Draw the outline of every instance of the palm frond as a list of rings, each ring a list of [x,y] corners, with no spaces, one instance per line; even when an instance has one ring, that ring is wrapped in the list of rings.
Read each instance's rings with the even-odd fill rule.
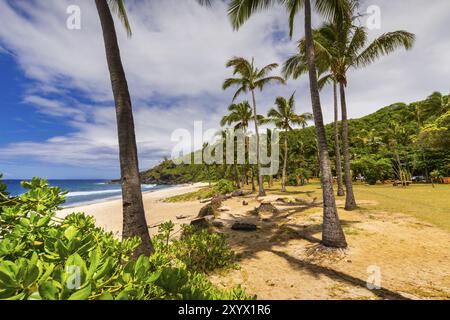
[[[209,6],[207,7],[211,6],[211,4],[212,0],[197,0],[198,3],[203,6]]]
[[[397,49],[402,47],[407,50],[411,49],[415,41],[415,35],[406,31],[396,31],[392,32],[386,33],[377,38],[356,58],[355,63],[355,67],[363,67],[368,65],[372,63],[380,57],[388,54],[393,52]]]
[[[278,65],[277,63],[273,63],[264,67],[257,73],[256,77],[258,78],[262,78],[267,76],[267,74],[278,67]]]
[[[293,35],[295,18],[298,13],[298,12],[302,10],[304,6],[304,0],[286,0],[285,3],[289,16],[289,35],[292,40]]]
[[[118,17],[124,26],[126,30],[128,37],[132,37],[132,32],[126,9],[124,2],[124,0],[108,0],[108,3],[111,9],[111,11],[115,13]]]
[[[229,78],[225,80],[223,84],[223,90],[225,90],[231,87],[232,86],[244,86],[243,79],[237,78]]]
[[[262,10],[267,9],[274,5],[274,4],[284,2],[283,0],[232,0],[229,5],[228,12],[233,28],[237,30],[249,19],[252,14]]]
[[[267,77],[260,79],[258,79],[254,84],[255,88],[259,88],[261,91],[265,85],[271,82],[277,82],[281,84],[285,84],[286,83],[285,79],[279,76],[269,76],[271,77]]]
[[[345,55],[345,56],[350,57],[356,57],[359,51],[365,46],[367,39],[367,32],[363,27],[359,27],[354,30],[353,36],[346,50]]]
[[[321,77],[318,81],[319,90],[321,90],[328,84],[334,80],[334,79],[332,74],[328,74],[326,75]]]
[[[306,59],[305,61],[305,56],[299,55],[301,54],[296,54],[287,59],[283,64],[282,73],[285,78],[290,78],[297,79],[302,75],[308,72],[308,65]]]

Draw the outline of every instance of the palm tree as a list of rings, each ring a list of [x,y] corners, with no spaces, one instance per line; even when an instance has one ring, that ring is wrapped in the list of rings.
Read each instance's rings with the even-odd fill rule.
[[[310,90],[313,113],[320,157],[321,179],[323,194],[323,222],[322,243],[326,246],[342,248],[347,246],[344,234],[339,219],[337,211],[333,188],[333,178],[331,170],[325,130],[319,92],[315,54],[312,31],[312,15],[311,0],[232,0],[229,7],[229,12],[234,28],[237,29],[254,13],[273,6],[278,3],[286,7],[289,17],[290,36],[292,39],[294,20],[298,12],[302,9],[304,10],[306,55],[307,67],[309,74]],[[346,1],[327,0],[315,0],[315,10],[326,17],[332,17],[338,15],[348,15],[348,7]]]
[[[223,147],[224,146],[225,147],[223,151],[224,159],[224,165],[226,168],[226,161],[227,157],[226,152],[226,143],[228,142],[229,138],[230,137],[234,137],[234,135],[230,128],[225,128],[216,132],[216,136],[218,136]],[[232,169],[234,169],[234,174],[235,184],[236,188],[240,189],[239,174],[237,167],[237,160],[235,163],[236,155],[237,154],[233,154],[233,162]],[[226,170],[224,170],[224,176],[226,176]],[[232,143],[234,144],[234,139]]]
[[[247,149],[247,129],[249,125],[250,121],[254,120],[252,109],[248,101],[244,101],[239,103],[229,105],[228,110],[229,114],[224,116],[221,120],[220,125],[222,126],[235,124],[234,125],[235,132],[237,130],[242,130],[243,135],[245,139],[245,149]],[[243,172],[245,181],[248,186],[247,163],[246,158],[243,167]],[[258,122],[264,118],[260,115],[257,115]]]
[[[285,80],[281,77],[277,76],[267,76],[274,69],[278,67],[278,64],[274,63],[267,65],[260,69],[254,66],[254,59],[250,62],[244,58],[240,57],[234,57],[227,62],[226,67],[233,67],[233,75],[239,75],[239,77],[229,78],[224,81],[223,88],[225,90],[233,86],[237,86],[238,88],[233,97],[233,102],[241,94],[250,91],[253,105],[253,114],[255,126],[257,149],[256,147],[259,188],[258,196],[265,196],[265,194],[261,172],[260,155],[260,140],[258,126],[258,121],[256,103],[255,90],[257,89],[261,90],[268,84],[272,82],[276,82],[284,84]]]
[[[338,196],[344,196],[344,191],[342,173],[342,168],[340,147],[339,138],[338,107],[337,80],[328,75],[319,79],[318,82],[319,88],[322,89],[325,85],[331,81],[333,85],[334,118],[334,142],[335,162],[338,188],[337,193]],[[305,49],[305,41],[303,38],[299,43],[299,49],[300,53],[293,56],[286,60],[283,66],[283,74],[286,79],[290,78],[297,79],[302,75],[308,71],[308,68]],[[331,68],[331,57],[322,50],[322,46],[327,45],[319,42],[317,38],[320,36],[317,32],[313,32],[314,41],[316,56],[316,63],[318,67],[318,75],[325,73]]]
[[[136,258],[141,255],[149,255],[153,253],[153,247],[148,230],[142,198],[141,181],[139,171],[137,149],[131,100],[125,74],[121,60],[120,52],[113,19],[110,8],[117,14],[125,27],[129,36],[131,36],[131,30],[123,0],[95,0],[96,5],[102,28],[107,61],[108,65],[114,98],[117,121],[121,177],[123,206],[123,230],[122,234],[123,238],[139,237],[141,241],[134,253],[132,258]]]
[[[303,128],[307,127],[307,122],[313,119],[312,113],[304,113],[298,116],[295,112],[295,93],[293,93],[291,97],[287,100],[283,97],[277,97],[275,103],[277,108],[271,108],[268,113],[265,122],[275,124],[276,127],[281,130],[284,130],[284,153],[285,151],[282,175],[282,187],[281,191],[286,193],[286,173],[287,169],[288,147],[288,132],[292,129],[292,125],[299,125]]]
[[[415,36],[409,32],[403,31],[398,31],[386,33],[375,39],[371,44],[367,45],[367,30],[363,27],[354,26],[353,20],[337,15],[331,21],[324,24],[314,32],[314,45],[319,53],[317,57],[319,68],[322,72],[327,69],[329,73],[320,80],[321,84],[331,80],[337,82],[339,85],[341,103],[342,123],[342,133],[344,160],[345,181],[346,191],[346,199],[345,210],[352,210],[357,207],[353,191],[350,162],[348,123],[346,100],[347,73],[350,68],[358,68],[367,66],[372,63],[381,56],[394,52],[398,48],[403,47],[408,50],[413,46]],[[285,70],[290,71],[294,76],[302,73],[304,69],[302,63],[305,59],[303,53],[306,49],[306,37],[299,42],[300,54],[296,57],[292,57],[285,63]],[[356,10],[357,6],[357,1],[348,1],[351,11]],[[297,65],[297,70],[293,72]]]

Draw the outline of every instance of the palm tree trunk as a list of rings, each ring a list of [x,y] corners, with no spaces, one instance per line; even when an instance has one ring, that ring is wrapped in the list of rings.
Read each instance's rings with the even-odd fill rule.
[[[342,136],[343,142],[344,164],[345,175],[346,197],[345,210],[353,210],[357,207],[354,195],[352,183],[352,179],[350,165],[349,139],[348,127],[348,123],[346,103],[345,88],[343,83],[340,83],[341,108],[342,110]]]
[[[287,162],[288,150],[288,143],[287,138],[288,130],[285,130],[284,148],[285,148],[284,160],[282,178],[282,187],[281,191],[284,192],[286,192],[286,185],[285,187],[286,181]]]
[[[326,134],[324,125],[317,79],[317,71],[315,61],[315,55],[312,32],[311,19],[311,4],[310,0],[305,0],[305,37],[309,74],[312,106],[315,123],[319,152],[321,173],[321,177],[323,196],[323,219],[322,242],[325,246],[340,248],[347,247],[345,236],[340,223],[336,206],[333,188],[333,179],[330,166],[330,162],[326,138]]]
[[[257,146],[256,150],[257,154],[257,165],[258,185],[259,189],[258,196],[264,196],[266,195],[263,184],[263,178],[261,174],[260,153],[260,140],[259,133],[257,116],[256,107],[256,101],[254,91],[253,89],[252,92],[253,109],[255,126],[256,136],[256,140]]]
[[[252,188],[252,192],[255,192],[256,190],[254,176],[254,168],[252,164],[251,167],[251,176]]]
[[[131,101],[126,78],[121,59],[114,23],[109,6],[106,0],[96,0],[95,2],[102,26],[106,55],[111,81],[115,104],[117,123],[120,161],[123,207],[123,230],[122,234],[123,238],[139,237],[141,241],[140,245],[133,254],[133,259],[141,255],[151,255],[154,251],[148,230],[142,197],[140,176],[139,171],[137,150]]]
[[[243,172],[244,176],[243,177],[243,184],[245,183],[248,187],[249,183],[248,177],[247,162],[247,139],[246,128],[244,125],[243,129],[244,141],[244,157]]]
[[[337,90],[337,86],[336,82],[333,82],[334,109],[334,127],[335,153],[337,181],[338,187],[337,196],[344,196],[344,192],[342,174],[342,170],[341,157],[339,139],[338,113],[338,105]]]
[[[234,166],[234,172],[235,178],[236,188],[240,189],[241,188],[240,184],[239,171],[238,173],[237,163],[235,163]]]

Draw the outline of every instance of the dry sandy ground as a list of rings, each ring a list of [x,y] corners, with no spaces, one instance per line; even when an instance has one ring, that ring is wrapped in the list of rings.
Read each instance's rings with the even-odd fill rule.
[[[156,191],[143,194],[143,198],[147,221],[151,234],[158,232],[158,225],[163,222],[171,220],[176,224],[176,232],[181,224],[185,223],[189,223],[190,219],[196,216],[202,205],[199,201],[179,203],[166,203],[161,201],[162,199],[195,191],[208,184],[198,183],[193,184],[188,184],[166,189]],[[108,201],[64,209],[57,214],[62,217],[74,212],[84,212],[89,215],[93,216],[96,220],[98,226],[104,228],[105,230],[113,232],[120,237],[122,230],[122,203],[120,199]],[[183,216],[182,220],[176,218],[179,217]]]
[[[221,231],[227,234],[233,247],[240,255],[240,269],[212,276],[213,283],[226,287],[241,285],[250,293],[257,294],[259,299],[450,299],[450,233],[406,215],[378,212],[365,212],[361,210],[347,212],[342,209],[343,201],[338,201],[340,217],[346,234],[349,247],[345,250],[328,250],[320,246],[322,214],[319,202],[309,202],[299,195],[287,197],[285,201],[275,201],[281,196],[271,196],[258,200],[247,196],[248,206],[243,206],[242,198],[229,200],[224,204],[231,209],[228,213],[222,213],[221,217],[228,225],[236,221],[243,221],[257,224],[258,231],[245,233],[231,230],[226,227]],[[274,215],[254,216],[249,212],[263,199],[271,201],[281,212]],[[368,290],[367,285],[368,277],[379,269],[381,290]],[[370,205],[370,201],[359,201],[360,204]]]
[[[450,232],[438,228],[403,214],[358,210],[349,213],[342,209],[342,201],[338,202],[340,214],[349,245],[345,251],[325,250],[320,246],[322,213],[319,202],[312,201],[300,193],[292,193],[283,201],[276,201],[280,196],[270,196],[258,200],[251,196],[230,199],[223,204],[231,210],[221,213],[220,218],[226,225],[218,231],[227,235],[233,248],[239,255],[239,269],[219,272],[210,276],[211,280],[219,286],[227,287],[242,285],[249,293],[256,294],[259,299],[450,299]],[[201,186],[197,184],[145,194],[144,199],[148,222],[154,235],[160,222],[171,220],[178,225],[189,222],[203,205],[198,201],[174,203],[164,203],[160,199],[196,190]],[[94,216],[101,227],[120,234],[122,221],[120,200],[65,210],[60,214],[82,211]],[[274,215],[253,216],[250,211],[263,200],[271,201],[281,212]],[[230,226],[237,221],[257,223],[258,230],[254,232],[231,231]],[[370,274],[367,269],[380,271],[381,290],[370,290],[366,287]],[[366,207],[375,204],[368,201],[358,201]],[[248,201],[250,205],[244,206],[242,200]],[[182,214],[184,219],[176,219]]]

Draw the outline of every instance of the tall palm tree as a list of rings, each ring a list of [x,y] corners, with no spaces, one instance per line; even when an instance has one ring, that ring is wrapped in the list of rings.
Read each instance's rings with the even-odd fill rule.
[[[338,188],[337,193],[338,196],[344,196],[344,191],[342,173],[341,153],[340,149],[339,136],[338,111],[338,105],[337,80],[330,76],[326,75],[318,80],[319,89],[323,89],[327,83],[332,82],[333,86],[334,124],[334,142],[335,162]],[[308,63],[306,58],[305,45],[305,41],[303,38],[299,43],[299,53],[287,59],[283,65],[283,74],[286,79],[290,78],[297,79],[303,74],[308,72]],[[314,43],[316,55],[316,63],[319,77],[331,69],[331,56],[327,54],[321,47],[325,45],[316,39],[321,35],[314,31],[313,30]]]
[[[226,162],[227,156],[227,144],[228,140],[232,137],[234,137],[234,134],[230,128],[226,128],[220,130],[216,132],[216,136],[218,136],[221,143],[224,149],[223,152],[224,162],[224,177],[226,176],[226,172],[227,160]],[[234,161],[237,157],[236,152],[236,150],[234,150],[233,159],[233,164],[231,166],[232,169],[234,169],[234,173],[235,185],[238,189],[240,189],[239,174],[237,167],[237,161],[238,160]],[[235,140],[232,141],[233,145]]]
[[[412,48],[414,42],[415,36],[408,32],[402,30],[383,34],[374,40],[371,44],[367,45],[368,36],[365,27],[355,26],[352,18],[344,17],[337,15],[331,21],[324,24],[318,29],[314,31],[314,45],[318,53],[317,58],[320,71],[328,70],[328,74],[323,77],[320,82],[324,83],[331,80],[338,83],[341,103],[342,123],[342,132],[346,194],[346,199],[345,210],[352,210],[356,208],[356,201],[354,196],[350,166],[349,137],[346,99],[347,73],[350,68],[359,68],[367,66],[383,55],[389,54],[402,47],[408,50]],[[306,49],[306,37],[299,42],[300,54],[296,57],[292,57],[285,63],[285,68],[294,75],[303,73],[304,67],[302,63],[305,59],[303,56]],[[348,1],[352,13],[357,7],[357,1]]]
[[[253,114],[255,126],[256,139],[257,149],[256,147],[259,188],[258,196],[265,196],[265,194],[261,172],[260,155],[260,139],[259,134],[257,112],[255,92],[256,89],[262,90],[266,85],[272,82],[276,82],[284,84],[285,80],[281,77],[277,76],[269,76],[268,74],[274,69],[278,67],[278,64],[274,63],[267,65],[260,69],[254,66],[254,59],[250,62],[244,58],[240,57],[234,57],[227,62],[226,66],[234,68],[233,69],[234,78],[229,78],[224,81],[223,88],[225,90],[233,86],[239,87],[238,88],[233,97],[233,102],[241,94],[250,91],[252,99],[253,109]],[[236,77],[237,74],[240,77]]]
[[[235,132],[237,130],[242,130],[243,135],[245,139],[245,148],[246,150],[248,145],[247,140],[247,130],[250,122],[254,120],[252,109],[248,101],[244,101],[234,104],[229,105],[228,110],[229,113],[222,118],[220,124],[222,126],[235,124],[234,125]],[[245,181],[248,186],[247,163],[246,158],[243,167],[243,172]],[[262,120],[264,116],[258,115],[257,116],[258,121]]]
[[[113,18],[111,13],[111,9],[117,14],[125,27],[129,36],[131,36],[131,30],[123,0],[95,0],[96,5],[102,28],[107,61],[109,70],[115,104],[117,122],[121,176],[123,207],[123,230],[122,234],[123,238],[140,237],[141,243],[135,251],[132,257],[136,258],[141,255],[149,255],[153,253],[153,248],[148,229],[142,197],[141,184],[141,178],[139,172],[137,149],[131,100],[127,82],[121,59],[119,47]]]
[[[321,179],[323,194],[323,222],[322,243],[326,246],[342,248],[347,246],[344,234],[339,219],[337,211],[333,188],[333,178],[331,170],[320,98],[315,55],[315,49],[313,44],[312,25],[312,13],[311,0],[232,0],[229,7],[229,13],[234,28],[237,29],[256,12],[269,8],[278,3],[285,7],[289,15],[290,36],[292,39],[293,33],[294,20],[298,12],[303,9],[304,13],[304,20],[307,68],[309,73],[310,91],[320,158]],[[314,0],[315,10],[326,17],[332,17],[336,15],[348,15],[348,7],[346,1],[327,0]]]
[[[276,108],[271,108],[268,112],[266,120],[263,122],[269,123],[273,123],[279,129],[284,131],[284,153],[285,151],[282,175],[282,187],[281,191],[286,193],[286,173],[287,169],[288,147],[288,132],[293,129],[291,125],[298,125],[304,128],[307,126],[307,122],[313,119],[312,113],[304,113],[299,115],[295,113],[295,93],[293,93],[291,97],[287,100],[283,97],[277,97],[275,102]]]

